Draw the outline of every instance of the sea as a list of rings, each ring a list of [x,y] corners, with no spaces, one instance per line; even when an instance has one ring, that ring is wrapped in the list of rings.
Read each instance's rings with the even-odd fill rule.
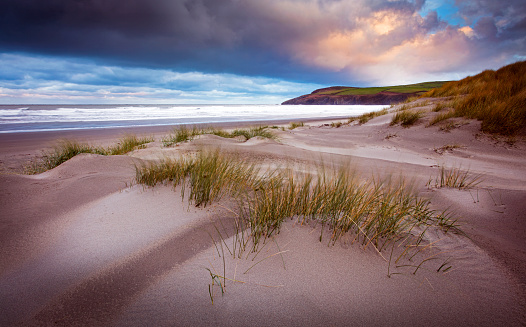
[[[384,105],[0,105],[0,133],[14,133],[114,128],[150,126],[208,124],[231,122],[249,122],[296,121],[312,118],[342,118],[356,116],[369,112],[384,109]]]

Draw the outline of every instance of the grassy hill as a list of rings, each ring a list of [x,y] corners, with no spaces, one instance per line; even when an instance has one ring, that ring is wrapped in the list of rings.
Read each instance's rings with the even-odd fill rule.
[[[435,81],[433,82],[427,82],[414,84],[393,86],[377,87],[366,87],[362,88],[356,87],[336,87],[325,89],[320,90],[315,94],[336,95],[371,95],[376,94],[382,92],[403,93],[404,94],[412,93],[416,94],[423,93],[442,86],[447,82]]]
[[[329,104],[344,105],[354,105],[358,104],[375,105],[389,105],[405,101],[409,98],[413,97],[417,97],[426,92],[434,88],[441,87],[445,82],[426,82],[414,84],[393,86],[375,87],[367,87],[363,88],[359,87],[333,86],[316,90],[309,94],[304,95],[286,101],[282,104],[291,105],[305,104],[318,105],[325,105]]]
[[[526,60],[503,67],[496,71],[487,70],[477,75],[468,77],[461,80],[447,83],[422,95],[422,97],[451,97],[447,105],[453,109],[447,114],[451,117],[462,117],[478,119],[482,121],[482,130],[486,132],[507,135],[513,135],[526,132]]]

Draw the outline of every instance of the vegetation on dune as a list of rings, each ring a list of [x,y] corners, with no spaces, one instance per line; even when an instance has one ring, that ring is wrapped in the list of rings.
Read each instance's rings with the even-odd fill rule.
[[[364,124],[368,122],[370,120],[376,117],[383,116],[381,115],[385,115],[388,113],[388,109],[386,108],[381,110],[367,113],[360,115],[362,116],[357,117],[358,121],[360,124]],[[354,117],[349,119],[349,122],[351,122],[355,120],[355,118]]]
[[[298,122],[290,122],[288,128],[290,130],[292,130],[298,127],[302,127],[304,126],[304,122],[300,122],[302,121]]]
[[[236,129],[231,132],[226,131],[222,129],[212,127],[204,128],[198,128],[195,126],[190,129],[185,125],[181,125],[173,129],[171,133],[163,138],[162,141],[164,146],[170,146],[179,143],[191,140],[195,137],[199,135],[209,134],[219,136],[225,138],[232,138],[240,136],[244,136],[247,140],[257,136],[272,139],[276,139],[276,136],[272,132],[268,131],[268,126],[260,126],[241,129]]]
[[[458,188],[459,190],[472,188],[480,184],[482,178],[482,174],[473,174],[468,170],[464,171],[459,168],[448,169],[444,167],[441,167],[439,176],[433,180],[431,178],[428,182],[428,186],[433,186],[437,188],[447,187],[452,188]]]
[[[477,119],[482,121],[482,131],[504,135],[513,135],[519,133],[526,125],[526,60],[503,67],[496,71],[487,70],[477,75],[469,77],[459,81],[449,82],[438,88],[425,93],[422,97],[454,97],[448,104],[453,108],[452,117],[463,117]]]
[[[402,110],[404,111],[398,111],[393,117],[390,124],[391,126],[395,125],[399,123],[404,127],[409,127],[416,123],[423,115],[423,111],[421,111]]]
[[[449,214],[430,209],[430,201],[418,196],[403,179],[375,179],[367,181],[360,181],[349,167],[333,170],[320,167],[317,174],[298,174],[289,169],[262,172],[254,165],[246,164],[232,156],[226,156],[216,152],[201,152],[195,157],[190,157],[137,167],[136,182],[153,187],[158,183],[168,183],[182,187],[183,197],[188,196],[190,202],[198,206],[205,206],[225,196],[233,198],[238,205],[237,215],[242,230],[248,229],[253,246],[252,251],[256,251],[259,243],[278,233],[285,219],[295,217],[301,223],[320,223],[330,229],[329,242],[333,243],[347,233],[354,234],[354,240],[366,245],[371,244],[380,251],[391,242],[395,242],[403,237],[417,226],[438,226],[446,230],[457,227]]]
[[[42,157],[30,163],[25,169],[27,174],[37,174],[52,169],[56,167],[77,155],[83,153],[87,153],[105,155],[121,155],[132,151],[138,147],[142,146],[147,143],[154,142],[152,137],[139,138],[135,135],[126,135],[119,141],[117,145],[111,146],[107,148],[91,146],[87,144],[81,144],[75,141],[65,140],[55,147],[53,151],[45,153]]]
[[[391,86],[379,87],[370,87],[360,88],[354,87],[342,88],[324,91],[318,94],[335,95],[369,95],[376,94],[382,92],[407,93],[419,93],[426,92],[434,88],[441,87],[445,82],[435,81],[437,82],[429,82],[406,85]]]
[[[432,126],[438,124],[438,123],[448,119],[451,118],[455,117],[455,111],[451,110],[443,113],[440,113],[434,116],[430,121],[427,126]]]

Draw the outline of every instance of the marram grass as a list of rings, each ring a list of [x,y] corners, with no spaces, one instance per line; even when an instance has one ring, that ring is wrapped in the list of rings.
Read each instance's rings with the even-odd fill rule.
[[[462,170],[459,168],[449,168],[441,167],[439,175],[434,180],[430,179],[427,186],[433,186],[437,188],[447,187],[451,188],[466,189],[472,188],[476,186],[481,183],[482,175],[480,174],[474,174],[467,170]]]
[[[181,125],[171,130],[173,131],[162,139],[163,145],[166,147],[174,145],[182,142],[189,141],[200,135],[210,134],[225,138],[232,138],[242,136],[247,140],[257,136],[271,139],[276,139],[275,134],[268,130],[268,126],[260,126],[241,129],[235,129],[232,133],[219,128],[210,127],[204,128],[199,128],[195,126],[190,128],[185,125]]]
[[[30,163],[25,167],[26,173],[31,174],[38,174],[56,167],[77,155],[83,153],[87,153],[105,155],[121,155],[132,151],[135,149],[153,141],[152,137],[139,138],[135,135],[126,135],[115,145],[107,148],[91,146],[87,144],[83,144],[69,140],[65,140],[60,143],[50,152],[44,153],[42,157]]]
[[[506,135],[514,135],[524,131],[526,124],[526,60],[503,67],[496,71],[487,70],[475,76],[471,76],[458,81],[445,83],[442,87],[432,90],[421,96],[426,97],[453,97],[450,103],[455,117],[463,117],[477,119],[482,122],[481,129],[485,132]]]
[[[419,111],[415,111],[406,110],[402,111],[399,111],[394,115],[390,124],[391,126],[395,125],[399,123],[404,127],[409,127],[413,125],[423,116],[423,112]]]
[[[388,109],[386,108],[383,109],[378,111],[377,111],[366,113],[358,117],[359,124],[364,124],[368,122],[370,120],[376,117],[383,116],[381,115],[385,115],[388,113]]]
[[[304,122],[300,121],[301,122],[290,122],[287,128],[290,130],[292,130],[299,127],[303,127],[304,126]]]
[[[354,236],[354,241],[359,242],[365,246],[372,245],[379,251],[409,232],[418,226],[436,226],[446,230],[457,227],[455,222],[449,214],[430,209],[430,201],[417,195],[403,178],[395,179],[360,181],[349,167],[336,170],[320,168],[317,174],[298,174],[289,169],[262,172],[256,166],[244,163],[232,156],[226,156],[216,152],[201,152],[194,158],[169,161],[137,167],[136,182],[153,187],[158,183],[172,183],[174,187],[181,186],[186,197],[197,206],[205,206],[225,196],[232,198],[237,204],[235,215],[239,218],[238,223],[240,231],[248,228],[254,252],[260,243],[278,233],[285,219],[294,219],[303,224],[309,223],[320,224],[329,228],[328,242],[333,243],[349,232]],[[325,237],[321,233],[320,242]],[[245,240],[239,244],[248,244]]]

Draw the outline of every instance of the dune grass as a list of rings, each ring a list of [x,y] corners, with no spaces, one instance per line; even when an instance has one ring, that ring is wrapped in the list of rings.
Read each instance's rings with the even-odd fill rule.
[[[235,129],[232,133],[219,128],[210,127],[204,128],[199,128],[195,126],[189,128],[185,125],[181,125],[171,130],[173,131],[162,139],[163,145],[166,147],[174,145],[182,142],[189,141],[199,135],[209,134],[219,136],[225,138],[232,138],[242,136],[247,140],[257,136],[271,139],[276,139],[275,134],[268,130],[268,126],[259,126],[242,129]]]
[[[135,135],[131,134],[127,135],[120,139],[116,145],[103,149],[101,154],[106,155],[122,155],[130,152],[138,148],[142,148],[146,144],[154,141],[153,137],[149,137],[139,138]]]
[[[393,117],[390,123],[391,126],[395,125],[399,123],[404,127],[409,127],[413,125],[423,116],[423,112],[419,111],[415,111],[406,110],[402,111],[398,111]]]
[[[248,140],[255,137],[260,137],[270,139],[276,139],[276,136],[270,131],[269,131],[267,126],[258,126],[256,127],[252,127],[244,129],[236,129],[228,136],[226,137],[232,137],[243,136]],[[219,134],[214,134],[217,135]]]
[[[299,174],[290,169],[285,169],[261,172],[255,165],[245,163],[230,155],[226,156],[216,152],[201,152],[195,157],[169,161],[137,167],[136,182],[153,187],[158,183],[172,183],[173,187],[182,186],[183,197],[187,196],[190,202],[197,206],[205,206],[225,196],[235,200],[237,207],[235,213],[239,220],[240,231],[248,228],[253,247],[251,251],[256,251],[259,243],[278,233],[285,219],[294,219],[303,224],[310,223],[321,224],[330,230],[329,243],[333,244],[346,233],[354,234],[354,240],[366,246],[370,244],[380,252],[385,246],[411,231],[414,227],[432,225],[447,229],[457,227],[448,215],[430,209],[430,201],[418,196],[403,178],[374,179],[366,181],[360,181],[348,166],[337,170],[320,167],[317,174]],[[249,242],[243,239],[238,247],[242,248]],[[324,235],[322,227],[321,241]]]
[[[304,126],[304,122],[300,122],[302,121],[298,122],[290,122],[288,128],[290,130],[292,130],[298,127],[302,127]]]
[[[388,109],[386,108],[385,108],[384,109],[377,111],[366,113],[358,117],[358,120],[359,124],[364,124],[368,122],[368,121],[372,119],[380,116],[385,115],[388,113]]]
[[[165,136],[162,140],[164,146],[170,146],[179,143],[191,140],[196,136],[201,134],[201,130],[194,126],[194,127],[190,129],[185,125],[180,125],[172,130],[172,131],[169,135]]]
[[[123,136],[116,145],[106,148],[100,147],[96,147],[86,144],[82,144],[75,141],[68,140],[64,140],[57,145],[53,151],[44,153],[42,157],[31,162],[25,167],[25,172],[28,174],[38,174],[56,167],[77,155],[83,153],[87,153],[105,155],[121,155],[132,151],[137,148],[142,146],[147,143],[153,142],[153,138],[149,137],[139,138],[135,135],[132,134]]]
[[[238,283],[246,283],[236,279],[235,272],[233,278],[226,278],[225,254],[227,250],[234,258],[251,257],[254,262],[243,274],[270,257],[280,255],[285,269],[285,262],[280,249],[274,238],[280,231],[285,221],[290,218],[300,224],[321,225],[319,239],[331,246],[344,237],[346,242],[359,244],[365,249],[371,246],[388,264],[387,277],[401,273],[393,272],[392,268],[410,267],[416,273],[428,259],[418,263],[410,262],[416,255],[430,248],[432,244],[424,244],[424,236],[431,226],[446,232],[450,230],[462,233],[453,214],[447,210],[441,211],[431,209],[429,200],[418,196],[410,184],[402,178],[393,178],[360,180],[349,165],[336,169],[319,166],[316,174],[298,173],[291,169],[261,170],[255,165],[241,161],[234,155],[226,155],[216,151],[200,152],[196,155],[136,167],[136,182],[153,187],[158,183],[170,184],[181,187],[183,200],[186,196],[193,205],[204,207],[226,196],[231,204],[235,231],[231,245],[227,244],[227,236],[221,233],[221,227],[216,227],[217,235],[216,239],[211,235],[218,254],[222,261],[222,272],[212,267],[206,269],[210,276],[208,292],[213,305],[217,287],[221,295],[225,294],[227,280]],[[276,244],[277,252],[265,257],[254,260],[271,240]],[[436,271],[449,270],[451,266],[445,267],[447,260]],[[391,255],[388,260],[382,253],[390,251]],[[397,259],[391,256],[397,247]],[[410,263],[399,262],[403,258]]]
[[[422,97],[455,97],[451,103],[454,117],[463,117],[482,120],[481,130],[485,132],[506,135],[515,135],[526,128],[526,60],[503,67],[496,71],[487,70],[477,75],[468,77],[459,81],[449,82],[438,88],[425,93]]]
[[[443,167],[441,167],[439,175],[434,180],[430,179],[427,186],[433,186],[437,188],[447,187],[452,188],[458,188],[459,190],[472,188],[476,186],[482,182],[482,174],[474,174],[467,170],[462,170],[459,168],[454,168],[450,169]]]
[[[443,110],[444,109],[448,108],[452,108],[452,101],[441,101],[436,104],[432,111],[435,112],[439,112]]]
[[[442,113],[439,113],[433,117],[430,121],[427,126],[429,127],[437,124],[438,123],[448,119],[451,118],[455,117],[455,113],[453,110]]]

